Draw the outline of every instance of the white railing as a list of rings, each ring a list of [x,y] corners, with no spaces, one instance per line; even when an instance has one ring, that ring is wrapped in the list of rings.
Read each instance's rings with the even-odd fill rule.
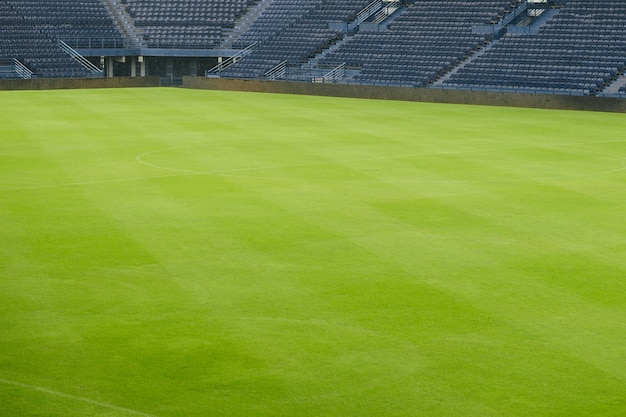
[[[334,83],[344,78],[345,76],[346,63],[342,63],[321,77],[316,77],[312,79],[313,83],[323,83],[325,84]]]
[[[386,6],[376,13],[376,15],[374,19],[375,23],[380,23],[383,21],[401,7],[399,0],[391,0],[393,1],[388,1]]]
[[[17,59],[13,59],[13,63],[15,72],[22,78],[25,79],[31,79],[33,75],[33,72],[19,61]]]
[[[285,60],[274,67],[265,73],[265,75],[266,79],[274,81],[275,80],[284,77],[286,73],[287,63],[287,61]]]
[[[365,21],[383,7],[383,0],[374,0],[358,13],[355,22],[358,25]]]
[[[520,15],[527,10],[528,6],[528,2],[524,2],[520,4],[513,10],[513,11],[505,15],[502,20],[502,26],[506,26],[510,23]]]
[[[91,62],[63,41],[59,39],[57,43],[61,48],[65,52],[73,58],[87,70],[94,75],[102,76],[104,74],[103,70],[98,67]]]
[[[0,58],[0,78],[13,78],[31,79],[33,76],[33,72],[19,61],[14,58]]]
[[[214,67],[206,71],[205,75],[208,77],[220,73],[235,63],[253,50],[258,48],[259,45],[258,42],[254,42],[254,43],[243,49],[239,51],[234,55],[220,62]]]

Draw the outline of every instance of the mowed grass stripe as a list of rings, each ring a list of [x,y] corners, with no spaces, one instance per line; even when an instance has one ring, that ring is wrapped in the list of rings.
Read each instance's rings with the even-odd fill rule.
[[[0,92],[0,202],[2,216],[0,262],[0,378],[43,390],[0,385],[0,410],[7,415],[82,415],[87,411],[71,396],[113,406],[93,412],[103,415],[124,415],[124,409],[157,416],[253,415],[490,416],[620,416],[624,414],[625,337],[624,269],[626,145],[620,138],[624,115],[167,89]],[[51,403],[42,390],[65,393]]]

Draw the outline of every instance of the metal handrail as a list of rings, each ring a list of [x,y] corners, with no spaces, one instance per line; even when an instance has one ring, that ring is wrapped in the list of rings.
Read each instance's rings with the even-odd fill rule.
[[[21,62],[14,58],[13,63],[15,71],[18,75],[24,79],[31,79],[33,75],[33,72],[23,64]]]
[[[330,71],[326,73],[319,77],[312,77],[311,82],[315,83],[319,83],[330,84],[335,83],[345,77],[346,63],[344,62],[335,67]]]
[[[214,67],[206,71],[205,75],[207,76],[214,73],[220,73],[227,68],[233,64],[253,50],[258,48],[258,42],[255,42],[247,47],[239,51],[234,55],[219,63]]]
[[[383,0],[374,0],[358,13],[355,22],[358,25],[366,20],[380,9],[382,8],[383,4]]]
[[[280,63],[265,73],[265,77],[269,80],[273,81],[285,75],[286,73],[287,61],[285,60]]]
[[[62,39],[66,44],[75,49],[120,49],[128,47],[127,43],[122,38],[108,37],[70,37]]]
[[[386,19],[386,18],[392,14],[401,7],[400,2],[399,0],[392,0],[394,1],[389,1],[386,6],[376,13],[375,19],[374,19],[376,23],[379,23]]]
[[[91,62],[68,45],[62,40],[58,38],[58,44],[63,51],[67,53],[78,62],[87,70],[93,74],[98,75],[103,75],[103,70],[98,67]]]
[[[344,62],[329,72],[327,73],[322,77],[323,83],[334,83],[338,80],[344,78],[345,74],[346,63]]]

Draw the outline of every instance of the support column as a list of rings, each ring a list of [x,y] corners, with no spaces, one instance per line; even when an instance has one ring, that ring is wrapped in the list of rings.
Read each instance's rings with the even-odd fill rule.
[[[131,59],[131,77],[136,77],[137,57],[134,57],[134,55]]]
[[[141,77],[145,77],[146,75],[146,64],[145,60],[143,56],[139,56],[138,59],[138,60],[140,64],[140,75]]]
[[[114,67],[113,62],[114,58],[112,57],[106,57],[105,60],[105,65],[106,77],[108,78],[112,78],[114,75]]]

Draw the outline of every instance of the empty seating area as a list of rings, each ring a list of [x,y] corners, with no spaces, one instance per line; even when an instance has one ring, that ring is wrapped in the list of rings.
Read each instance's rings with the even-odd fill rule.
[[[234,27],[236,20],[240,18],[257,0],[163,0],[159,1],[147,0],[124,0],[126,11],[134,20],[135,26],[143,30],[145,42],[151,47],[170,47],[211,48],[219,46],[221,39],[222,29]]]
[[[61,50],[55,42],[47,35],[34,26],[28,23],[22,14],[15,11],[11,5],[17,1],[0,2],[0,59],[16,59],[32,71],[36,76],[49,78],[68,77],[85,77],[89,74],[75,61]]]
[[[163,25],[175,26],[202,25],[232,26],[235,20],[243,14],[249,4],[244,0],[231,0],[223,1],[199,0],[157,1],[133,0],[127,0],[127,11],[135,20],[136,26]]]
[[[239,38],[240,45],[248,45],[254,42],[264,42],[274,37],[280,33],[307,14],[320,7],[322,0],[273,0],[258,18],[254,22],[251,28]]]
[[[9,0],[8,2],[18,14],[24,17],[26,24],[34,27],[47,34],[54,39],[58,38],[70,45],[77,47],[88,39],[96,40],[100,43],[123,45],[123,39],[121,35],[115,28],[113,22],[100,0],[83,0],[79,1],[71,0]]]
[[[569,0],[559,13],[544,25],[536,36],[525,34],[507,34],[485,54],[467,65],[445,82],[445,86],[461,88],[472,88],[582,95],[594,94],[602,89],[624,71],[626,64],[626,0],[597,0],[591,1]]]
[[[23,78],[18,72],[14,63],[13,59],[4,58],[0,58],[0,79],[18,79]]]
[[[243,48],[256,43],[254,50],[221,73],[222,77],[245,78],[264,78],[269,71],[286,62],[292,65],[309,61],[309,67],[332,68],[345,63],[348,76],[338,82],[372,85],[527,92],[577,95],[626,94],[621,78],[626,70],[626,0],[551,0],[548,4],[554,8],[534,21],[531,15],[527,19],[533,30],[520,30],[517,19],[506,27],[502,20],[527,0],[404,0],[401,7],[379,29],[370,22],[359,27],[351,23],[373,0],[5,0],[0,3],[0,60],[7,62],[16,59],[40,77],[84,77],[90,74],[58,47],[57,40],[61,40],[76,48],[111,48],[128,47],[166,49],[218,49]],[[2,77],[16,77],[9,64],[2,66]],[[204,57],[208,65],[219,53],[212,51]],[[245,24],[236,27],[246,15]],[[253,14],[254,6],[262,6]]]
[[[391,23],[386,31],[358,33],[338,49],[324,59],[328,62],[346,62],[348,66],[362,68],[361,73],[354,78],[354,82],[369,84],[387,84],[407,86],[425,86],[473,52],[477,51],[490,41],[491,37],[486,35],[473,33],[472,28],[477,25],[483,25],[498,19],[516,6],[517,0],[493,0],[489,1],[418,1],[406,9],[403,14]]]
[[[355,17],[370,1],[356,0],[347,0],[340,3],[320,0],[275,0],[240,39],[243,44],[250,44],[254,42],[260,42],[260,47],[224,73],[225,76],[241,78],[258,78],[263,77],[265,73],[283,61],[296,62],[304,62],[318,54],[324,49],[337,42],[345,35],[341,31],[329,29],[329,22],[346,22]]]
[[[145,26],[143,33],[144,42],[148,47],[157,48],[205,49],[217,48],[221,42],[222,32],[221,28],[212,26],[170,26],[164,25],[162,26]]]

